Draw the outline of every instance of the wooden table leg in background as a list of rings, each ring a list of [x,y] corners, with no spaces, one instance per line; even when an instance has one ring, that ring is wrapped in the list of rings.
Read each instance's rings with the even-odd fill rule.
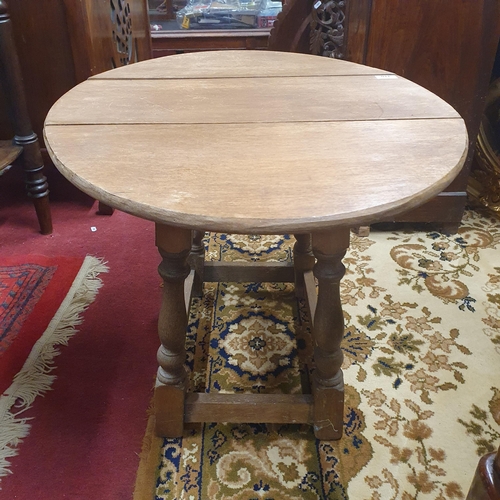
[[[479,462],[469,491],[467,496],[467,500],[500,500],[500,447],[496,453],[493,453],[483,456]]]
[[[192,235],[191,230],[156,224],[156,244],[163,259],[159,267],[159,273],[164,283],[162,303],[159,317],[158,328],[161,343],[157,357],[159,365],[154,400],[156,419],[156,432],[159,436],[170,437],[181,437],[183,432],[185,395],[188,383],[185,365],[186,354],[185,347],[187,324],[187,317],[184,290],[184,281],[191,271],[187,261],[191,249]]]
[[[190,267],[195,270],[193,289],[193,296],[198,297],[202,297],[203,291],[204,270],[205,250],[204,244],[203,242],[204,232],[195,230],[193,233],[192,245],[189,259]]]
[[[308,272],[312,272],[315,263],[315,259],[312,250],[312,242],[310,233],[304,234],[294,234],[296,241],[293,248],[293,258],[295,273],[295,292],[298,297],[304,297],[304,285],[305,287],[304,273]]]
[[[343,374],[341,369],[343,354],[340,346],[344,333],[344,321],[341,304],[340,293],[340,282],[345,272],[345,268],[341,261],[349,246],[349,228],[338,228],[333,230],[313,233],[312,238],[314,256],[318,259],[314,269],[314,274],[318,281],[318,299],[313,322],[314,353],[315,369],[313,376],[313,395],[314,399],[313,424],[316,438],[326,440],[340,439],[343,430],[344,396]]]

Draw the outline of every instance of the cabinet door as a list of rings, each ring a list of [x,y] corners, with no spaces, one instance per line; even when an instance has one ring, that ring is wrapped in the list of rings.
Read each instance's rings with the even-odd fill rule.
[[[466,122],[471,140],[475,141],[479,128],[479,124],[499,37],[499,2],[495,0],[372,0],[371,16],[366,55],[366,64],[395,72],[429,89],[451,104],[462,116]],[[459,177],[464,182],[467,172]]]

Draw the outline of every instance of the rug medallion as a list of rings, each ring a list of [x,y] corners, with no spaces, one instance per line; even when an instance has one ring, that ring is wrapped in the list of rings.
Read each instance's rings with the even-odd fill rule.
[[[464,499],[480,455],[496,449],[500,443],[500,231],[499,220],[468,210],[458,233],[450,236],[432,231],[373,232],[367,237],[352,235],[351,248],[343,261],[347,269],[341,287],[346,329],[343,343],[346,396],[343,439],[336,442],[316,441],[310,426],[280,425],[205,424],[188,428],[183,439],[163,439],[158,459],[154,498],[168,500],[233,500],[366,499],[437,500]],[[311,362],[311,330],[303,303],[295,298],[293,285],[274,283],[208,283],[191,311],[188,340],[188,362],[194,391],[298,393]],[[290,261],[294,239],[290,236],[249,236],[206,234],[207,259],[237,261]]]

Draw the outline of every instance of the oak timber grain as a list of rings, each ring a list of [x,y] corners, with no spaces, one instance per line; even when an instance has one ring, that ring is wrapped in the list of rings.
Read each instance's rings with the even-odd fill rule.
[[[350,75],[355,74],[380,75],[392,73],[386,71],[361,65],[339,61],[318,60],[302,54],[288,54],[280,52],[266,51],[264,56],[262,51],[248,51],[229,50],[198,53],[191,53],[169,56],[167,60],[160,58],[142,62],[138,69],[134,65],[128,66],[124,69],[110,71],[96,76],[91,79],[180,79],[219,78],[238,78],[304,76]]]
[[[246,78],[138,80],[90,80],[79,85],[66,94],[64,98],[53,106],[46,120],[46,124],[108,124],[259,123],[410,119],[459,118],[455,110],[444,101],[408,80],[398,77],[391,79],[381,79],[374,75],[355,75],[351,76],[283,77],[271,77],[259,79]]]
[[[158,271],[163,281],[162,301],[158,321],[158,332],[161,344],[157,353],[157,360],[159,365],[155,389],[155,405],[158,409],[156,428],[158,434],[170,437],[182,437],[184,408],[184,397],[188,382],[185,364],[186,355],[185,340],[188,321],[184,282],[191,272],[187,263],[187,259],[191,246],[191,231],[186,229],[168,226],[164,224],[156,224],[155,233],[155,241],[162,259]]]
[[[174,438],[181,437],[183,433],[184,419],[185,390],[183,385],[177,386],[161,384],[157,382],[154,393],[154,405],[156,418],[155,421],[155,433],[159,436]]]
[[[209,393],[189,393],[186,397],[184,422],[220,422],[243,423],[312,423],[312,410],[313,396],[308,394],[231,394]]]
[[[343,433],[344,391],[334,387],[326,387],[321,385],[316,382],[315,377],[313,372],[313,390],[314,394],[313,415],[313,426],[315,437],[321,440],[336,440],[341,438]]]
[[[159,270],[165,284],[159,322],[161,346],[158,353],[157,430],[167,436],[180,435],[185,421],[280,422],[313,422],[317,439],[339,439],[342,431],[343,406],[342,353],[340,346],[343,324],[339,287],[344,270],[341,260],[349,244],[349,226],[363,225],[420,205],[446,187],[462,167],[467,151],[467,133],[462,119],[436,96],[399,77],[345,62],[302,55],[255,51],[251,53],[229,52],[175,56],[118,69],[87,82],[62,98],[48,115],[45,130],[49,153],[61,172],[77,187],[111,206],[157,223],[157,243],[162,259]],[[184,281],[189,274],[188,257],[192,250],[192,230],[256,234],[311,233],[319,287],[317,307],[310,275],[306,277],[310,306],[314,311],[315,370],[313,374],[313,396],[197,394],[184,397],[186,382],[184,341],[187,327]],[[208,265],[203,279],[227,278]],[[239,278],[257,278],[238,265]],[[308,253],[304,237],[295,254]]]
[[[80,189],[114,207],[147,219],[196,229],[259,234],[276,234],[288,232],[303,232],[339,224],[363,225],[423,203],[446,187],[460,169],[466,152],[467,137],[462,119],[450,119],[299,123],[186,125],[47,125],[45,131],[49,152],[61,172]]]
[[[345,267],[342,263],[342,259],[349,247],[350,237],[350,229],[346,227],[338,227],[327,231],[313,232],[312,237],[313,251],[316,261],[313,271],[318,283],[317,305],[314,312],[312,334],[314,345],[314,355],[315,369],[312,375],[312,385],[314,401],[313,419],[315,437],[319,439],[332,440],[342,437],[343,427],[344,387],[342,370],[343,352],[340,346],[344,335],[344,321],[340,293],[340,282],[345,272]]]

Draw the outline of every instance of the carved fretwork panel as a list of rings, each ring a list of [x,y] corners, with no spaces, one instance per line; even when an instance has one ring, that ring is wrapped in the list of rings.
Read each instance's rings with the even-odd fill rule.
[[[345,44],[345,30],[346,18],[345,11],[346,1],[343,0],[339,1],[329,0],[323,1],[319,0],[314,5],[312,11],[310,27],[310,37],[311,51],[313,54],[341,59],[345,57],[344,42]]]
[[[137,56],[134,50],[134,45],[132,27],[132,19],[130,6],[128,0],[110,0],[113,45],[114,47],[114,53],[111,57],[113,67],[118,67],[126,65],[137,60]]]

